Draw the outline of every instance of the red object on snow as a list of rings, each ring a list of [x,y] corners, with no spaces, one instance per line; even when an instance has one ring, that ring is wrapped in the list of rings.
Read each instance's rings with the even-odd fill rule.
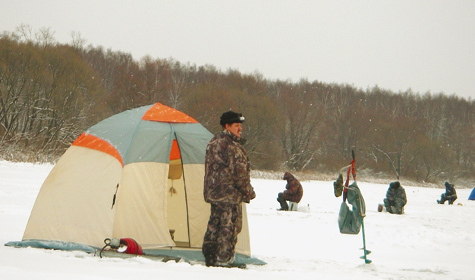
[[[126,251],[125,249],[124,253],[140,255],[143,255],[143,251],[142,248],[134,239],[130,238],[124,238],[120,239],[120,241],[121,244],[126,246]]]

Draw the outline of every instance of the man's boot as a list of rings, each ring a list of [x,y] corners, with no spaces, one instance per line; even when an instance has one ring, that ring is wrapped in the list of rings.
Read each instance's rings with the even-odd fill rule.
[[[277,210],[282,211],[288,211],[288,207],[289,208],[286,200],[282,197],[282,193],[279,193],[278,196],[277,200],[280,204],[281,208]]]
[[[216,264],[217,258],[216,253],[217,247],[217,243],[215,242],[204,242],[204,243],[202,246],[202,252],[205,257],[206,262],[206,266],[213,266]]]

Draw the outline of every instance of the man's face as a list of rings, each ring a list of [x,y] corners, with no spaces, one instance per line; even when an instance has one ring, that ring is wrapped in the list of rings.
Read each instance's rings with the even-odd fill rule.
[[[225,125],[225,129],[229,131],[233,134],[239,138],[242,130],[242,124],[240,123],[233,123],[231,124],[227,124]]]

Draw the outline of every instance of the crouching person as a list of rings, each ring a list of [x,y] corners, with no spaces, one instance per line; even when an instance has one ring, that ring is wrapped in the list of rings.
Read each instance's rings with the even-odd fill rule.
[[[285,191],[278,194],[277,200],[280,204],[281,208],[277,210],[284,211],[288,211],[289,207],[287,201],[296,202],[294,203],[299,203],[303,195],[303,190],[302,186],[298,180],[289,172],[285,172],[285,173],[282,179],[287,180],[286,189]]]
[[[447,202],[448,200],[448,204],[453,204],[453,202],[457,199],[457,195],[455,190],[454,185],[447,182],[445,182],[445,184],[446,192],[441,195],[441,199],[436,201],[439,204],[444,204],[446,200]]]
[[[407,199],[405,189],[401,186],[399,181],[396,181],[391,183],[386,194],[386,198],[382,201],[384,201],[384,206],[388,212],[392,213],[393,214],[403,214],[404,212],[404,207],[407,203]]]

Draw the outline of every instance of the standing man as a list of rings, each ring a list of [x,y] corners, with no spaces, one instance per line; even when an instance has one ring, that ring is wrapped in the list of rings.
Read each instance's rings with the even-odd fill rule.
[[[234,262],[235,246],[237,242],[237,236],[242,230],[242,202],[248,203],[256,197],[254,190],[250,183],[250,166],[246,151],[243,146],[245,140],[240,137],[242,124],[245,120],[242,114],[227,110],[220,118],[220,123],[223,129],[210,140],[206,152],[204,186],[204,200],[211,204],[211,211],[206,233],[205,233],[202,251],[205,257],[207,266],[220,266],[227,267],[232,266]]]

